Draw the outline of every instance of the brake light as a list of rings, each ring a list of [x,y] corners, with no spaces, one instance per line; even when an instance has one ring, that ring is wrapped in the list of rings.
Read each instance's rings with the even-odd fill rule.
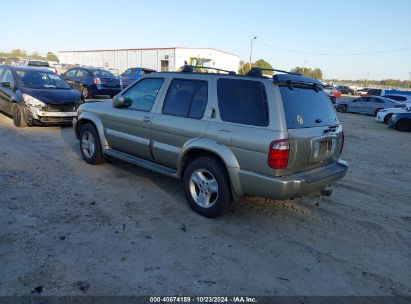
[[[288,165],[290,147],[288,139],[280,139],[282,140],[278,140],[274,141],[270,144],[268,156],[268,166],[274,169],[286,169]]]
[[[93,79],[94,84],[99,85],[101,84],[101,82],[100,78],[97,77]]]
[[[343,130],[341,133],[341,143],[340,154],[342,154],[343,149],[345,140],[345,136]]]

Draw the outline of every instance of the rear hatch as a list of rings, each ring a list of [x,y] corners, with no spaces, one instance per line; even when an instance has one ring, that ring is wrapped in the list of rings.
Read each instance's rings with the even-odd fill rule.
[[[318,80],[294,75],[276,75],[274,78],[275,83],[278,84],[283,103],[284,111],[289,137],[289,143],[290,147],[288,165],[285,174],[289,174],[303,171],[326,165],[336,161],[339,157],[343,143],[343,134],[341,126],[332,104],[327,96],[320,87],[321,83]]]

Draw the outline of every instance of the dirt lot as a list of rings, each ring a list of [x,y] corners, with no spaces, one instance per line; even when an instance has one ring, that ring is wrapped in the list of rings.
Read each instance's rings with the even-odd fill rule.
[[[346,143],[343,157],[351,163],[348,175],[334,187],[333,197],[324,199],[306,198],[289,201],[274,201],[250,198],[239,204],[226,215],[217,219],[206,219],[190,211],[177,181],[115,160],[103,165],[89,166],[81,160],[77,143],[71,129],[57,127],[16,129],[9,118],[0,116],[0,295],[28,295],[36,287],[43,286],[42,295],[174,295],[224,295],[411,295],[411,133],[401,133],[376,122],[374,118],[344,113],[341,117],[346,132]]]

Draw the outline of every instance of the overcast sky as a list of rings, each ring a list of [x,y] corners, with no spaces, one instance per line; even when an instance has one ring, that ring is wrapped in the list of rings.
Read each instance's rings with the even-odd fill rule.
[[[184,46],[193,47],[211,47],[238,54],[242,60],[248,60],[250,52],[250,40],[255,34],[258,38],[254,44],[253,61],[263,58],[279,69],[290,69],[296,66],[317,67],[323,71],[325,78],[354,79],[381,79],[386,78],[409,79],[411,70],[411,1],[407,0],[306,1],[300,0],[287,1],[267,0],[254,1],[210,0],[199,1],[191,0],[158,0],[142,1],[110,0],[21,1],[2,1],[0,13],[2,27],[1,52],[17,48],[44,53],[48,51],[71,50]]]

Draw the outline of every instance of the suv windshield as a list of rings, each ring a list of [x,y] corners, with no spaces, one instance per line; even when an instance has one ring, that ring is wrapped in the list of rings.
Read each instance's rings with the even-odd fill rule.
[[[61,78],[57,75],[51,72],[50,73],[41,71],[20,70],[16,70],[18,81],[21,86],[36,89],[71,89],[70,85],[68,84]]]
[[[94,70],[93,73],[95,76],[100,77],[115,77],[111,72],[104,70],[98,69],[100,70]]]
[[[288,129],[292,129],[316,127],[340,124],[331,102],[325,93],[321,90],[314,90],[312,86],[294,85],[292,88],[285,85],[281,85],[280,90],[283,102]]]
[[[49,67],[49,63],[45,61],[28,61],[27,65],[29,66],[42,67]]]

